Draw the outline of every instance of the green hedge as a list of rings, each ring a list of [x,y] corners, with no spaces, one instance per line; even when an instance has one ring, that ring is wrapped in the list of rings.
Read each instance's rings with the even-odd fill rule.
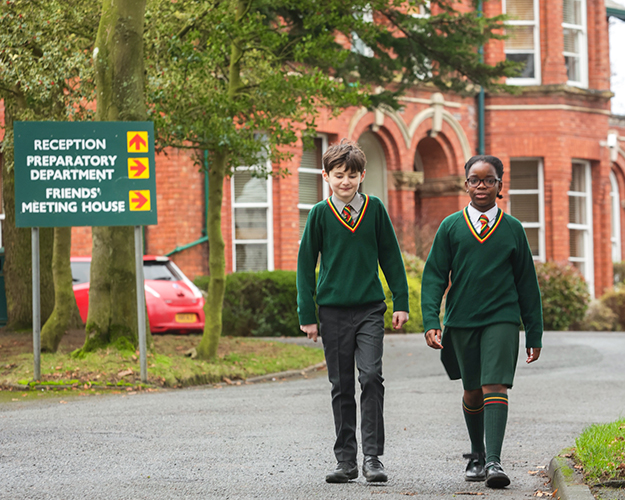
[[[292,271],[263,271],[261,272],[238,272],[227,275],[223,312],[223,335],[264,337],[279,336],[298,336],[303,334],[299,329],[299,320],[297,314],[296,272]],[[421,276],[423,263],[419,258],[405,256],[410,295],[409,302],[411,311],[409,322],[399,331],[406,332],[423,332],[420,302]],[[385,318],[385,328],[392,331],[392,299],[390,291],[381,271],[380,276],[385,291],[388,308]],[[201,290],[208,290],[209,276],[196,277],[195,283]]]
[[[297,304],[296,273],[292,271],[264,271],[260,272],[239,272],[226,275],[226,286],[223,311],[223,335],[264,337],[279,336],[296,336],[301,335],[297,313]],[[196,279],[195,284],[203,290],[207,290],[209,278],[204,276]]]
[[[568,264],[563,264],[552,262],[536,264],[537,274],[542,296],[544,326],[545,330],[567,330],[571,325],[581,322],[585,315],[590,297],[585,281],[576,268]]]
[[[387,310],[384,317],[385,323],[385,330],[394,332],[419,333],[423,333],[423,323],[421,309],[421,277],[408,274],[407,278],[409,290],[409,304],[410,310],[408,322],[399,330],[392,329],[392,318],[393,310],[392,295],[384,276],[380,271],[380,279],[382,283],[386,297]]]

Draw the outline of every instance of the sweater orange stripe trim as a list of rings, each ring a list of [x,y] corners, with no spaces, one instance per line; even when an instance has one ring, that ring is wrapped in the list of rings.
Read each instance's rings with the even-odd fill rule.
[[[363,196],[365,200],[361,213],[354,227],[351,227],[341,216],[336,208],[331,201],[331,197],[327,197],[327,202],[331,209],[334,214],[341,223],[348,229],[353,233],[354,233],[359,226],[364,216],[369,204],[369,196],[363,193]]]
[[[480,243],[484,243],[494,232],[500,223],[503,218],[503,211],[499,208],[498,214],[496,220],[494,224],[487,234],[482,238],[478,234],[469,217],[468,213],[468,209],[466,206],[463,212],[464,218],[470,230],[473,235]]]

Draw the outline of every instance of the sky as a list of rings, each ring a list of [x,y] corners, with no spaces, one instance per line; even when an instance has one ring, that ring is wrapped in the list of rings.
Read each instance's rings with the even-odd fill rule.
[[[610,16],[610,26],[609,30],[610,46],[611,80],[611,90],[615,95],[612,99],[612,113],[618,115],[625,115],[625,50],[625,22]],[[625,6],[625,0],[622,0],[618,2]]]

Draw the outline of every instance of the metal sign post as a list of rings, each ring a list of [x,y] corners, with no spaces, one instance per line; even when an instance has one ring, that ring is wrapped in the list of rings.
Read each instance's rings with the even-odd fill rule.
[[[143,257],[142,226],[135,226],[134,231],[135,253],[136,278],[137,300],[138,326],[138,334],[140,357],[140,374],[142,382],[147,383],[147,362],[146,331],[145,300],[145,288],[143,266]]]
[[[32,264],[32,299],[33,321],[33,341],[34,363],[34,380],[39,381],[41,377],[40,363],[41,343],[40,339],[41,333],[40,287],[40,256],[39,231],[39,227],[32,227],[31,232]]]

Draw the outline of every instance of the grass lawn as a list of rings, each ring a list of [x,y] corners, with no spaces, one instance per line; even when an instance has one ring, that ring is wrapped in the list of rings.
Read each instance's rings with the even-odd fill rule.
[[[620,419],[614,422],[606,424],[596,424],[586,428],[576,440],[576,447],[573,457],[578,464],[582,466],[586,481],[591,484],[618,480],[625,481],[625,419]]]
[[[220,341],[218,358],[211,362],[192,359],[188,353],[200,343],[201,335],[154,335],[155,350],[147,355],[148,375],[148,385],[154,387],[179,387],[224,382],[228,384],[239,384],[251,377],[289,370],[300,370],[323,361],[323,353],[321,349],[258,339],[223,337]],[[121,351],[111,347],[106,350],[92,353],[81,359],[71,358],[70,353],[84,344],[84,331],[72,331],[65,336],[56,354],[41,353],[41,380],[38,384],[53,388],[69,386],[75,389],[96,389],[113,388],[130,390],[143,387],[140,381],[140,364],[138,351]],[[0,331],[0,390],[17,385],[33,385],[33,370],[32,334]]]

